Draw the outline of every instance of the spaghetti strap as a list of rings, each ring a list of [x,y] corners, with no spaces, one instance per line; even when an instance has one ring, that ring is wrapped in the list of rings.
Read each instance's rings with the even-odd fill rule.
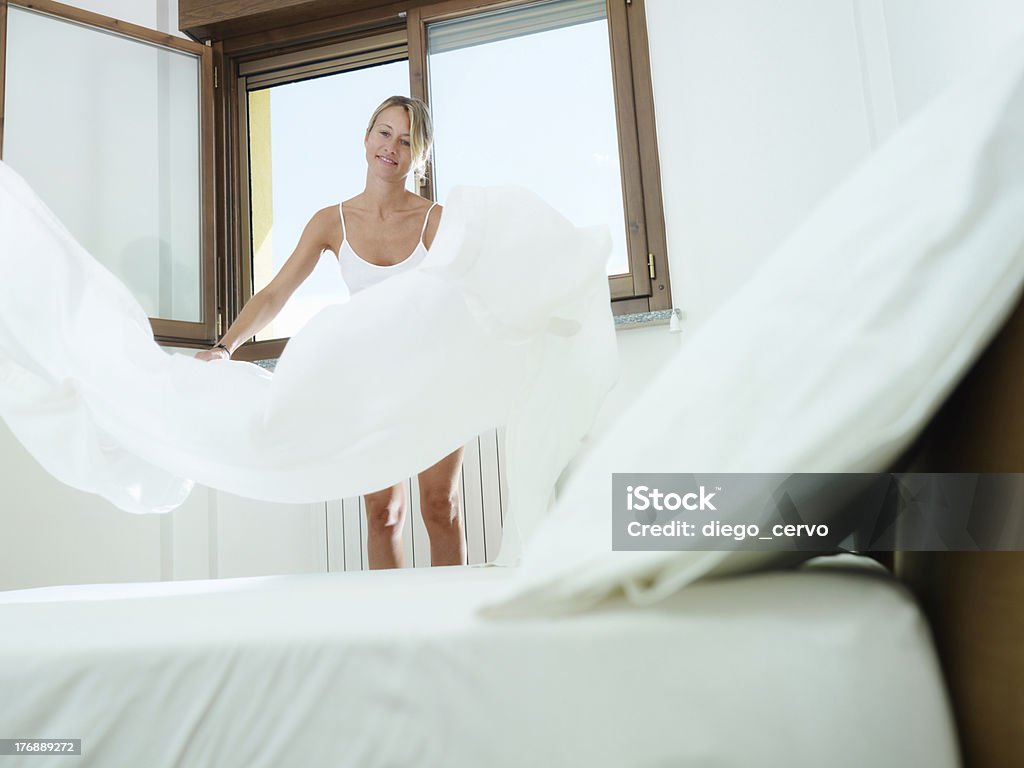
[[[421,232],[420,238],[419,242],[422,243],[429,220],[430,213],[437,204],[436,202],[431,205],[426,214]]]
[[[344,244],[347,238],[345,225],[343,211],[343,203],[339,203],[338,210],[339,208],[339,215],[341,223],[343,237],[341,242]]]

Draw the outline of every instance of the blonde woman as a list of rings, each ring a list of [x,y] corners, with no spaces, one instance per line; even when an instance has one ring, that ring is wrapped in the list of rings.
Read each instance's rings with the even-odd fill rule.
[[[195,355],[198,359],[211,360],[230,357],[233,350],[272,321],[296,289],[310,276],[324,249],[336,254],[342,274],[351,294],[415,266],[424,259],[438,229],[443,208],[407,190],[408,174],[423,175],[432,140],[432,124],[426,105],[418,99],[392,95],[377,108],[370,119],[364,140],[367,169],[364,191],[343,203],[317,211],[307,224],[293,253],[270,283],[254,295],[216,346]],[[465,565],[466,559],[458,484],[464,450],[460,448],[419,474],[420,507],[430,540],[432,565]],[[367,543],[370,569],[402,567],[402,530],[407,516],[408,500],[404,482],[364,496],[369,533]],[[364,375],[395,375],[390,371],[369,371]]]

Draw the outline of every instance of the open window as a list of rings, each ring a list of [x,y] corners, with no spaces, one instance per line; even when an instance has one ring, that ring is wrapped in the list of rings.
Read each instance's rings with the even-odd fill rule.
[[[212,53],[207,46],[47,0],[22,4],[0,0],[0,157],[23,176],[83,246],[130,288],[149,316],[157,339],[170,343],[200,342],[216,334],[214,229]]]
[[[622,0],[544,0],[540,2],[485,4],[472,0],[450,0],[409,11],[410,60],[414,93],[430,103],[436,127],[433,193],[442,200],[454,184],[520,184],[533,189],[578,225],[607,225],[613,241],[608,270],[613,305],[619,313],[671,308],[658,168],[653,133],[653,104],[641,98],[650,81],[642,7]]]
[[[295,53],[255,59],[239,64],[237,84],[238,131],[237,135],[239,175],[249,192],[239,197],[241,230],[239,270],[246,299],[267,285],[288,259],[312,213],[356,194],[362,189],[366,170],[361,147],[367,119],[384,95],[408,94],[409,80],[404,30],[381,34],[367,35]],[[274,321],[258,334],[246,353],[275,358],[286,340],[324,306],[343,300],[347,291],[332,253],[326,251],[312,274],[293,295]]]

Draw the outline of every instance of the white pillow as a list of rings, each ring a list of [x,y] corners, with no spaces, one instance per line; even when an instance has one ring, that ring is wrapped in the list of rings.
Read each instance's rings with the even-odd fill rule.
[[[613,472],[870,472],[886,470],[939,406],[1017,303],[1024,274],[1024,43],[1008,49],[990,65],[959,82],[896,135],[813,213],[736,294],[683,344],[638,401],[591,444],[563,479],[560,494],[551,514],[527,544],[520,569],[502,600],[484,609],[488,615],[553,612],[584,607],[621,588],[635,603],[653,602],[696,579],[792,561],[793,554],[705,552],[611,552],[611,476]],[[739,510],[737,523],[754,510]]]

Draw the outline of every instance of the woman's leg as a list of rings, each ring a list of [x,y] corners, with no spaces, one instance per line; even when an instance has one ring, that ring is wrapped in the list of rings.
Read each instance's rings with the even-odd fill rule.
[[[429,535],[432,565],[466,565],[466,552],[462,521],[459,485],[464,449],[460,448],[418,475],[421,513]]]
[[[400,568],[403,564],[402,530],[407,514],[408,502],[405,482],[402,482],[383,490],[365,495],[364,499],[368,526],[367,543],[369,569]]]

